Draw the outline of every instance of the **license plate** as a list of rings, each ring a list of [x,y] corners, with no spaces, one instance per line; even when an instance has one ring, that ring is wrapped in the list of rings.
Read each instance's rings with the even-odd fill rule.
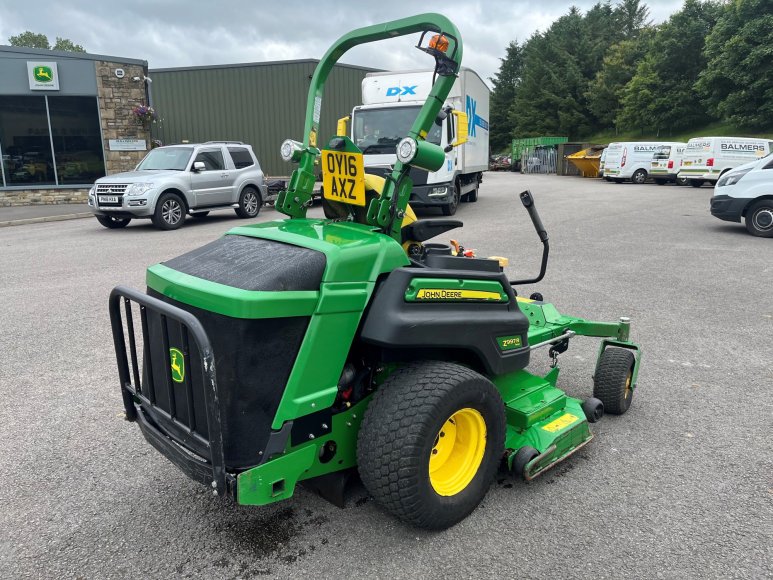
[[[99,196],[99,202],[102,203],[118,203],[118,196]]]
[[[359,153],[342,152],[338,151],[324,150],[322,154],[323,186],[323,197],[328,200],[361,206],[366,205],[364,178],[365,174],[364,169],[363,155]]]

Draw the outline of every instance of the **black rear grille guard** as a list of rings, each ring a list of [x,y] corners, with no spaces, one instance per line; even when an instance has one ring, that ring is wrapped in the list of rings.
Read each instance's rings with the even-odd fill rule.
[[[218,495],[224,494],[227,488],[222,429],[213,351],[208,337],[202,325],[193,314],[133,289],[117,285],[111,292],[109,302],[110,315],[123,401],[127,420],[138,421],[136,399],[141,408],[152,420],[162,416],[169,428],[170,434],[168,445],[173,446],[173,438],[184,445],[190,437],[208,446],[212,471],[211,485]],[[148,371],[147,389],[143,390],[140,379],[140,372],[131,302],[135,302],[139,306],[143,339],[145,361],[150,361],[147,313],[148,309],[159,314],[161,320],[163,352],[169,353],[169,344],[167,318],[176,321],[182,327],[184,368],[200,372],[203,380],[208,428],[208,439],[197,432],[193,412],[193,394],[190,373],[186,372],[183,378],[188,412],[192,425],[187,425],[177,419],[172,386],[171,368],[166,364],[165,378],[170,399],[170,413],[155,405],[155,393],[153,373]],[[192,337],[202,357],[197,366],[191,365],[189,343]],[[123,301],[131,364],[130,368],[121,311]],[[169,449],[168,456],[175,453],[173,449]],[[191,462],[201,461],[191,457]]]

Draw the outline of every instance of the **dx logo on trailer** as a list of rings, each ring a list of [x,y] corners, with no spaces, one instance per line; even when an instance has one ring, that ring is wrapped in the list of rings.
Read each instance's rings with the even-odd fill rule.
[[[396,86],[387,88],[386,96],[395,96],[416,95],[416,91],[417,85],[412,86]]]

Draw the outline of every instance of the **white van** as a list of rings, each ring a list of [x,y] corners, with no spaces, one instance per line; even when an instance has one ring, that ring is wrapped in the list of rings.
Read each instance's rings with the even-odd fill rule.
[[[602,151],[600,158],[598,176],[599,177],[603,178],[604,177],[604,173],[605,163],[607,151],[608,148],[604,148]]]
[[[713,216],[726,221],[740,222],[744,220],[748,232],[755,236],[773,238],[773,154],[762,159],[748,163],[726,172],[717,182],[711,203],[710,210]]]
[[[648,179],[652,157],[655,151],[664,145],[676,146],[685,144],[670,142],[615,142],[608,146],[605,160],[604,173],[604,179],[620,183],[627,179],[637,184],[643,184]]]
[[[685,143],[677,145],[663,145],[654,152],[651,163],[650,174],[656,184],[661,185],[671,182],[675,182],[679,185],[687,185],[686,179],[679,179],[678,175],[681,165],[686,145]]]
[[[726,172],[736,167],[768,155],[771,151],[771,141],[767,139],[744,138],[734,137],[701,137],[690,139],[686,148],[679,177],[687,179],[693,187],[699,187],[707,182],[714,184]]]

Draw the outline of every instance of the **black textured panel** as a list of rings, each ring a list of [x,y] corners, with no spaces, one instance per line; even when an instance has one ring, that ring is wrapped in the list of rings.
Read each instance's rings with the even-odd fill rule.
[[[317,251],[274,241],[235,235],[227,235],[213,242],[163,263],[167,267],[192,276],[236,288],[253,291],[286,291],[319,290],[326,263],[325,255]]]
[[[210,339],[214,355],[226,467],[233,469],[247,468],[258,464],[271,432],[271,426],[310,320],[309,317],[298,317],[259,319],[239,319],[220,315],[172,300],[149,288],[148,294],[192,313],[201,323]],[[193,393],[193,417],[188,416],[183,385],[171,382],[171,394],[165,375],[168,371],[169,353],[164,351],[161,342],[162,322],[157,313],[148,312],[150,362],[145,360],[145,374],[151,366],[155,387],[156,406],[168,414],[174,405],[176,420],[184,426],[190,426],[195,421],[197,431],[208,437],[205,402],[201,375],[197,367],[201,364],[198,350],[191,344],[190,368],[186,371],[190,376]],[[170,347],[181,348],[182,344],[179,324],[169,321],[168,327]],[[191,450],[209,459],[207,447],[189,442]],[[155,419],[163,430],[172,432],[167,418],[156,414]],[[143,385],[149,381],[146,373]]]

